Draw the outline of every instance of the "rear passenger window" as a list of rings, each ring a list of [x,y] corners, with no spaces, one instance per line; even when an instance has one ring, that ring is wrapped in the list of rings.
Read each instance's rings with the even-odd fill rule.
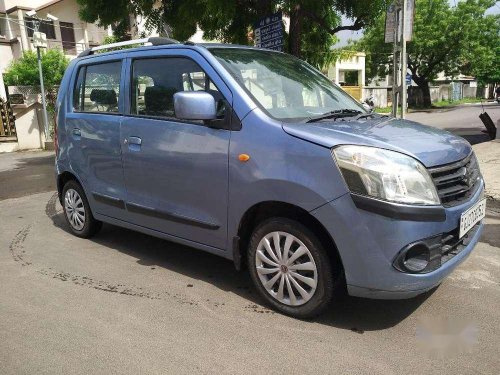
[[[104,112],[117,113],[119,106],[119,97],[121,66],[121,62],[112,62],[93,65],[89,65],[85,67],[80,68],[74,90],[74,110],[82,112]]]
[[[171,58],[140,59],[133,62],[133,78],[131,114],[139,115],[175,118],[173,101],[173,97],[176,92],[185,91],[205,91],[211,94],[214,98],[217,104],[218,112],[218,117],[224,117],[226,105],[222,95],[215,85],[197,63],[187,58]]]

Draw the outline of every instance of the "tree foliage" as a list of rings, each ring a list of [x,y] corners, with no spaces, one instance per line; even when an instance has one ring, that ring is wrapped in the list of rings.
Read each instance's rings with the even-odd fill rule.
[[[4,81],[6,85],[21,85],[40,86],[38,64],[36,52],[26,51],[20,59],[13,61],[4,74]],[[62,51],[56,49],[52,49],[42,54],[41,58],[44,83],[49,91],[55,86],[59,85],[61,81],[69,61],[64,55]]]
[[[69,59],[65,57],[62,51],[55,49],[50,49],[42,53],[41,58],[42,69],[46,96],[48,116],[49,116],[49,127],[52,133],[56,118],[55,104],[57,94],[56,89],[62,80],[65,70],[69,63]],[[32,51],[26,51],[21,58],[13,61],[3,75],[5,84],[10,85],[40,86],[38,63],[37,53]]]
[[[239,0],[235,1],[215,0],[77,0],[80,5],[80,17],[87,22],[98,22],[104,26],[121,24],[131,14],[142,16],[146,21],[146,27],[150,29],[165,30],[167,25],[172,31],[172,37],[179,40],[187,40],[196,32],[198,27],[203,31],[205,39],[240,44],[252,44],[251,33],[253,26],[259,19],[276,11],[281,11],[290,21],[290,31],[285,37],[285,50],[308,61],[316,66],[321,67],[331,62],[333,55],[330,51],[331,46],[337,41],[335,34],[342,30],[359,30],[371,25],[373,20],[386,9],[389,0],[262,0]],[[351,20],[348,24],[341,24],[341,15]]]
[[[440,72],[444,72],[446,76],[452,77],[462,73],[477,74],[481,80],[498,74],[498,56],[500,24],[498,15],[485,15],[485,11],[496,3],[492,0],[465,0],[458,2],[456,6],[450,6],[448,0],[416,0],[416,9],[412,42],[407,42],[408,62],[408,67],[414,80],[423,92],[424,100],[424,105],[430,106],[429,82],[435,79]],[[355,43],[355,48],[366,52],[367,78],[385,75],[392,70],[392,44],[385,44],[384,39],[385,16],[379,16],[367,30],[361,40]]]
[[[473,31],[478,37],[470,39],[467,47],[462,53],[460,71],[464,74],[468,74],[474,76],[481,83],[500,83],[500,15],[496,15],[490,15],[483,17],[482,22],[475,23],[476,30]]]

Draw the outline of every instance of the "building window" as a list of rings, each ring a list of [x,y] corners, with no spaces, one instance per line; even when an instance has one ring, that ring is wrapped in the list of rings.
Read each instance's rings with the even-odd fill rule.
[[[4,25],[6,21],[7,20],[1,18],[6,18],[6,15],[2,13],[0,13],[0,36],[6,36],[5,33],[4,29]]]
[[[55,22],[46,20],[40,21],[29,17],[25,17],[26,32],[27,32],[28,37],[33,37],[34,30],[35,28],[35,24],[36,22],[40,22],[39,31],[39,32],[47,34],[46,35],[47,39],[56,39],[54,24],[54,23]]]

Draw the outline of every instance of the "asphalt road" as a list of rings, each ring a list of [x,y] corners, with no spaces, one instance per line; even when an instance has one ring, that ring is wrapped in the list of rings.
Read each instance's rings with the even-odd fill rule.
[[[56,190],[54,166],[54,152],[16,152],[10,153],[0,154],[0,200],[11,198],[20,197],[36,193]]]
[[[342,298],[319,318],[311,321],[298,321],[273,312],[265,307],[256,295],[246,274],[236,272],[231,263],[221,258],[179,245],[108,225],[92,240],[79,239],[68,233],[61,209],[53,192],[0,201],[0,221],[2,228],[0,239],[0,365],[3,374],[36,373],[58,374],[77,373],[341,373],[398,374],[412,369],[411,373],[471,374],[475,373],[496,374],[500,365],[498,350],[500,346],[500,217],[488,217],[484,236],[470,258],[435,290],[415,299],[404,301],[376,301],[347,297]],[[433,332],[430,336],[422,336],[422,332]],[[459,341],[459,347],[448,346]],[[436,349],[427,352],[429,345]]]
[[[500,128],[500,103],[488,103],[482,106],[478,104],[463,105],[452,108],[434,109],[428,111],[414,112],[407,115],[407,119],[450,131],[467,139],[472,144],[488,141],[490,137],[484,133],[485,128],[479,117],[483,110],[488,113],[496,126]],[[500,136],[500,129],[498,131]]]
[[[415,299],[400,301],[378,301],[342,296],[320,317],[310,321],[299,321],[273,312],[265,307],[254,291],[247,274],[236,272],[231,262],[203,252],[106,224],[101,233],[91,240],[83,240],[69,234],[54,192],[52,155],[44,153],[0,154],[0,286],[0,373],[5,374],[35,373],[41,374],[234,373],[319,373],[380,374],[416,373],[433,374],[498,374],[500,364],[500,215],[489,210],[482,239],[470,257],[436,289]]]

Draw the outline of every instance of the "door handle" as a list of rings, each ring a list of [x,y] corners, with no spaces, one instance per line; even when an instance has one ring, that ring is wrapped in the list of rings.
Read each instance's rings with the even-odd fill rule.
[[[73,132],[73,138],[78,140],[81,139],[81,130],[77,128],[73,128],[72,134]]]
[[[139,137],[132,136],[127,138],[124,141],[125,144],[128,144],[128,147],[130,151],[140,151],[142,143],[142,139]]]
[[[128,143],[130,144],[141,145],[142,143],[142,139],[140,137],[130,136],[132,137],[128,137]]]

